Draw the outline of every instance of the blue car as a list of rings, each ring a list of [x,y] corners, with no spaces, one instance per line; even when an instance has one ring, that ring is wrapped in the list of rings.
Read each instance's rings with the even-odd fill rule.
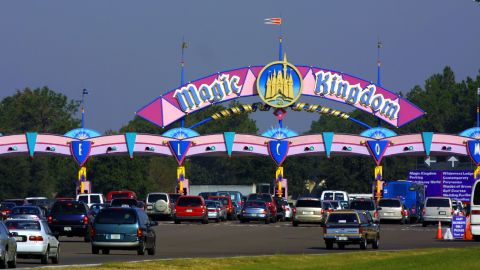
[[[136,250],[138,255],[144,255],[147,250],[149,255],[155,255],[156,243],[156,235],[153,229],[158,223],[154,221],[150,221],[147,215],[142,209],[133,207],[112,207],[103,209],[99,212],[94,221],[90,233],[92,254],[98,254],[101,249],[103,254],[109,254],[111,250]]]

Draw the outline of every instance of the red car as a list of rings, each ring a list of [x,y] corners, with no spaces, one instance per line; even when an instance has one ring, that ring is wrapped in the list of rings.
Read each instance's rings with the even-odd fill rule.
[[[230,197],[231,196],[209,196],[208,199],[211,200],[217,200],[221,202],[227,210],[227,219],[232,220],[236,218],[236,213],[234,208],[233,203]]]
[[[183,221],[200,221],[204,224],[208,224],[208,213],[206,205],[203,197],[199,196],[180,196],[177,200],[175,208],[174,220],[175,224],[179,224]]]
[[[275,223],[277,220],[277,207],[275,201],[270,193],[262,193],[258,194],[252,193],[254,194],[249,194],[246,200],[247,202],[250,201],[259,200],[264,201],[267,205],[270,212],[270,214],[271,222]]]
[[[137,199],[136,193],[132,191],[128,190],[121,190],[119,191],[111,191],[107,193],[107,201],[110,202],[114,199],[122,198]]]

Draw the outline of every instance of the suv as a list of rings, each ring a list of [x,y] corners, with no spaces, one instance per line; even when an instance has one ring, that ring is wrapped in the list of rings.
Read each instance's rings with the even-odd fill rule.
[[[383,198],[379,200],[377,211],[378,209],[378,216],[380,220],[388,220],[397,221],[403,224],[409,222],[408,211],[400,199],[387,198]]]
[[[379,249],[380,231],[380,227],[377,222],[374,222],[369,212],[364,212],[353,210],[340,210],[331,213],[327,218],[324,229],[324,236],[325,244],[327,249],[332,249],[334,243],[337,243],[339,249],[343,249],[348,244],[359,244],[361,249],[366,249],[368,244],[371,243],[374,249]]]
[[[119,191],[111,191],[107,193],[107,201],[110,202],[114,199],[121,198],[126,198],[137,199],[136,193],[132,191],[128,190],[123,190]]]
[[[101,210],[95,219],[90,232],[91,242],[91,248],[92,254],[98,254],[101,248],[103,254],[109,254],[110,250],[136,250],[138,255],[144,255],[147,250],[149,255],[155,255],[156,243],[156,234],[152,227],[159,224],[154,221],[150,221],[148,217],[144,211],[138,208],[122,208],[112,207]]]
[[[322,224],[324,220],[324,214],[325,210],[323,209],[323,205],[320,199],[316,198],[299,198],[296,203],[294,210],[294,215],[292,219],[292,225],[296,227],[301,223],[317,223]]]
[[[172,215],[172,207],[170,199],[170,196],[166,193],[148,193],[146,200],[146,212],[149,217],[153,219],[157,217],[163,216],[164,217],[171,217]]]
[[[76,200],[79,201],[84,202],[89,207],[96,203],[102,204],[105,203],[105,199],[103,195],[104,194],[96,193],[92,193],[88,194],[79,194],[76,196]]]
[[[176,224],[180,224],[182,220],[198,220],[202,222],[202,224],[208,224],[208,213],[206,205],[203,197],[199,196],[180,196],[177,201],[175,208],[174,223]]]
[[[356,199],[351,202],[350,205],[350,209],[355,210],[364,211],[368,211],[373,218],[374,221],[379,221],[377,208],[376,207],[375,202],[371,199],[367,199],[359,198],[361,199]]]
[[[451,223],[452,215],[454,211],[452,206],[452,202],[450,198],[446,197],[428,197],[425,202],[425,206],[423,210],[423,220],[422,224],[424,228],[430,223],[435,223],[440,221],[443,222]]]
[[[257,194],[253,193],[253,194],[248,195],[246,201],[259,200],[263,200],[267,204],[270,214],[271,222],[275,223],[277,220],[277,207],[275,202],[271,194],[267,193],[263,193]]]
[[[50,213],[47,219],[48,224],[51,230],[58,239],[60,236],[64,235],[69,237],[73,236],[77,236],[84,237],[84,241],[87,242],[89,241],[89,225],[88,208],[86,204],[82,202],[74,201],[59,201],[54,204]]]

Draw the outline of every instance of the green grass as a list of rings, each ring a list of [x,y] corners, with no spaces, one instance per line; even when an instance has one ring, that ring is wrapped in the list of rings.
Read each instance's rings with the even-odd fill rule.
[[[148,262],[132,263],[119,262],[117,263],[107,263],[100,266],[92,267],[81,267],[55,268],[72,270],[79,269],[85,270],[92,269],[98,270],[115,269],[165,269],[172,270],[181,269],[220,270],[238,269],[247,270],[251,269],[274,270],[317,269],[334,270],[338,269],[373,270],[385,270],[406,269],[413,270],[417,269],[426,270],[433,270],[448,269],[459,270],[466,269],[471,270],[480,268],[480,248],[454,248],[428,249],[401,251],[383,252],[360,252],[318,255],[285,255],[208,259],[186,259],[160,260]]]

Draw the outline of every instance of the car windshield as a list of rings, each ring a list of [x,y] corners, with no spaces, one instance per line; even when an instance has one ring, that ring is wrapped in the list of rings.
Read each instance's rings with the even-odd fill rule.
[[[214,201],[206,201],[206,204],[207,208],[215,208],[217,207],[217,203]]]
[[[328,192],[324,194],[324,196],[323,200],[333,200],[334,198],[334,194],[332,192]]]
[[[373,201],[353,201],[350,206],[351,209],[360,210],[373,210],[375,209],[375,205],[374,205]]]
[[[264,202],[256,201],[248,201],[250,202],[246,202],[245,207],[254,208],[266,208],[266,206]]]
[[[102,224],[132,224],[136,223],[136,214],[134,210],[128,209],[122,209],[116,208],[118,209],[105,209],[101,211],[95,219],[95,223]]]
[[[322,206],[322,204],[320,200],[298,200],[296,204],[296,207],[312,207],[321,208]]]
[[[168,200],[167,195],[165,194],[150,194],[147,199],[147,203],[154,203],[158,201],[159,200],[164,200],[166,203]]]
[[[341,224],[352,223],[358,223],[358,219],[356,214],[352,213],[337,213],[333,212],[335,213],[331,213],[328,217],[327,223]]]
[[[31,230],[40,231],[41,229],[40,224],[38,221],[28,220],[7,220],[5,223],[6,227],[10,230]]]
[[[58,203],[54,205],[51,211],[51,213],[74,214],[83,214],[87,211],[86,210],[83,204],[79,203]]]
[[[224,205],[228,205],[227,206],[229,205],[229,201],[228,198],[220,197],[209,197],[210,200],[214,200],[219,201]]]
[[[12,214],[31,214],[36,215],[40,213],[39,209],[30,207],[16,207],[12,209]]]
[[[445,198],[428,198],[427,201],[426,206],[429,207],[450,207],[450,203],[449,199]]]
[[[401,202],[399,200],[395,200],[381,199],[379,202],[379,206],[382,207],[401,207]]]
[[[184,207],[187,206],[200,206],[202,203],[200,198],[196,197],[182,197],[178,199],[177,205],[180,206]]]
[[[262,199],[266,202],[272,202],[273,200],[271,195],[269,194],[261,194]]]

